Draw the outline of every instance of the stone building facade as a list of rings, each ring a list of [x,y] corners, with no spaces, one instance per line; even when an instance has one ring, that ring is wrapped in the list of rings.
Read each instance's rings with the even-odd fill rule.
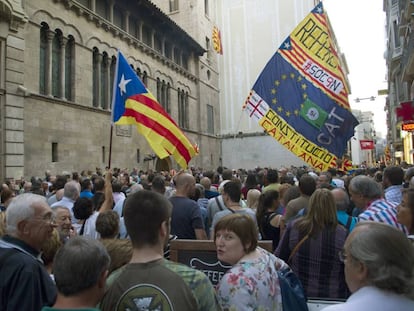
[[[178,167],[172,158],[162,160],[155,158],[149,146],[133,127],[114,127],[112,143],[110,147],[112,88],[117,49],[121,50],[149,90],[154,94],[165,109],[185,132],[191,142],[199,144],[200,154],[191,161],[189,165],[210,168],[216,168],[220,162],[220,143],[216,135],[219,130],[218,72],[213,63],[207,63],[207,55],[203,39],[192,37],[150,1],[64,0],[43,1],[0,0],[0,179],[41,176],[46,169],[58,174],[64,171],[78,171],[108,166],[110,155],[112,167],[169,169]]]

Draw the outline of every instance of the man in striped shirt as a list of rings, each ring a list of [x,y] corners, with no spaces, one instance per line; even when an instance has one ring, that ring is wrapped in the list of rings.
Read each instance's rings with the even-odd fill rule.
[[[407,234],[407,228],[403,225],[397,222],[396,214],[397,216],[397,204],[388,201],[382,198],[382,192],[381,185],[374,180],[367,176],[360,175],[352,178],[349,185],[350,196],[356,207],[363,209],[363,212],[358,217],[358,221],[373,221],[386,223],[395,227]]]

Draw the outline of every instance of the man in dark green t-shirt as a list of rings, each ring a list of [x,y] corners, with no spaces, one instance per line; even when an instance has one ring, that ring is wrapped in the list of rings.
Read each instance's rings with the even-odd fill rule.
[[[191,311],[200,310],[204,311],[221,310],[213,287],[206,275],[202,272],[177,263],[171,262],[163,258],[164,246],[168,240],[170,231],[171,203],[163,196],[157,193],[145,190],[141,190],[128,197],[124,209],[124,216],[125,224],[133,246],[133,255],[129,264],[115,277],[103,299],[101,305],[102,311],[147,310],[161,310],[166,311],[170,310]]]

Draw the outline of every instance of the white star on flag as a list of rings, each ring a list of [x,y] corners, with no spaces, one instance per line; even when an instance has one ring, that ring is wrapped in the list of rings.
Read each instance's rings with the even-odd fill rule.
[[[131,80],[132,79],[125,80],[124,74],[122,74],[121,79],[118,85],[119,89],[120,87],[121,95],[123,95],[123,93],[126,93],[126,86]]]

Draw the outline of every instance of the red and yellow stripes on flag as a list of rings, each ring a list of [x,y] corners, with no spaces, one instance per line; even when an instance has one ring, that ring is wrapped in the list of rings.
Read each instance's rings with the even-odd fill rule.
[[[343,83],[346,79],[340,65],[338,56],[333,46],[332,38],[328,24],[326,14],[309,14],[305,19],[300,22],[290,35],[292,48],[293,49],[287,50],[280,49],[278,52],[301,73],[305,76],[312,76],[311,82],[344,108],[350,110],[348,99],[348,95],[349,91],[347,85]]]
[[[213,48],[217,53],[222,55],[223,53],[223,49],[221,39],[221,33],[219,29],[215,26],[213,27],[212,38]]]
[[[178,164],[183,168],[187,168],[188,164],[192,157],[198,153],[195,147],[191,143],[174,121],[164,110],[149,91],[149,93],[133,95],[128,98],[125,103],[125,114],[115,123],[121,125],[136,125],[138,132],[144,136],[158,157],[162,159],[172,155]]]

